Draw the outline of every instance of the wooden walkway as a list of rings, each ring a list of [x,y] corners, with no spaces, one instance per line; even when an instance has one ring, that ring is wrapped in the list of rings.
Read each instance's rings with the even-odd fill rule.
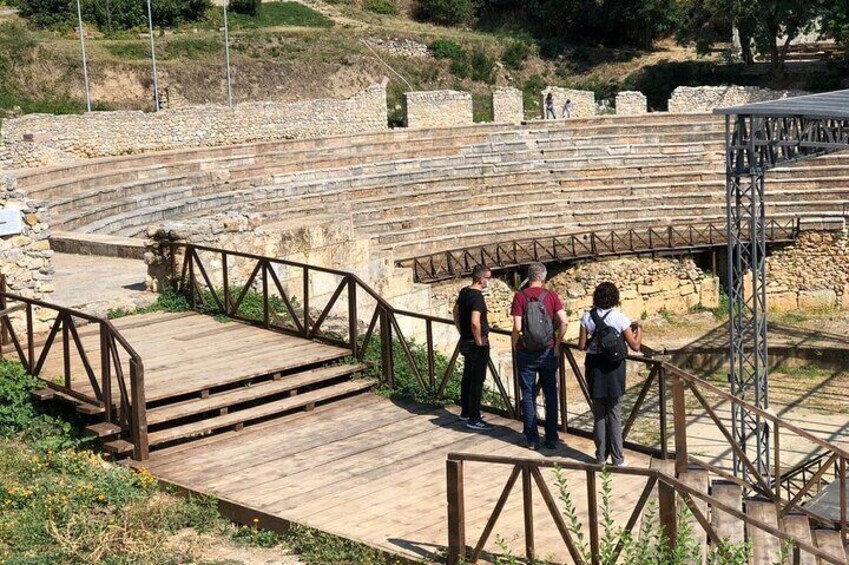
[[[249,380],[255,377],[340,358],[350,354],[348,350],[274,332],[235,321],[221,322],[212,317],[191,312],[175,313],[157,312],[112,320],[115,326],[145,361],[145,392],[148,403]],[[47,358],[41,377],[61,382],[63,373],[62,338],[61,333]],[[73,390],[94,396],[79,356],[72,355]],[[98,326],[87,326],[79,330],[85,351],[98,352],[99,330]],[[88,355],[95,374],[100,372],[100,355]],[[118,399],[118,387],[113,387],[113,398]]]
[[[495,428],[485,433],[470,432],[458,419],[453,409],[431,409],[397,404],[372,393],[340,401],[314,411],[180,446],[154,452],[143,465],[164,482],[217,497],[248,522],[256,515],[269,528],[268,515],[279,521],[300,523],[406,557],[431,559],[443,554],[447,543],[445,458],[451,451],[510,456],[543,457],[549,454],[591,463],[592,441],[571,436],[555,451],[538,453],[519,447],[521,423],[497,417],[488,418]],[[466,468],[466,506],[468,539],[477,539],[509,475],[509,467],[469,463]],[[503,539],[516,555],[523,555],[521,489],[516,487],[486,548],[498,552],[497,539]],[[535,497],[537,552],[564,561],[567,555],[553,522],[544,528],[548,515],[540,496]],[[615,517],[624,526],[646,482],[642,477],[629,477],[614,484]],[[585,475],[578,473],[567,475],[574,485],[575,506],[585,521],[587,513]],[[650,461],[646,455],[628,452],[628,466],[648,467]],[[557,496],[552,473],[547,474],[548,484]]]

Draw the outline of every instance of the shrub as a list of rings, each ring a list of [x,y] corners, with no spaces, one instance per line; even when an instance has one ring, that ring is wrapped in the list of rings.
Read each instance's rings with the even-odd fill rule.
[[[19,10],[20,15],[36,26],[39,27],[47,27],[68,26],[74,20],[73,15],[76,12],[72,8],[70,0],[18,0],[16,4]]]
[[[491,58],[482,50],[476,49],[472,54],[470,59],[471,73],[470,75],[473,80],[493,84],[495,81],[495,61]]]
[[[280,26],[323,27],[333,27],[333,22],[322,14],[303,4],[296,2],[270,2],[259,5],[256,14],[245,14],[237,12],[232,15],[231,23],[234,28],[258,28]]]
[[[110,0],[106,2],[99,0],[84,0],[82,8],[84,17],[88,21],[94,22],[103,31],[108,33],[148,26],[146,3],[135,0]],[[201,20],[212,5],[210,0],[151,0],[153,23],[155,27],[174,27],[184,23]]]
[[[366,0],[364,6],[364,10],[374,13],[385,15],[396,15],[398,11],[396,6],[392,0]]]
[[[455,26],[465,24],[469,24],[473,22],[479,4],[479,0],[420,0],[418,5],[417,14],[417,18],[437,24],[447,26]]]
[[[231,0],[228,7],[233,11],[240,14],[252,16],[256,16],[259,12],[261,4],[261,0]]]
[[[434,57],[439,60],[446,59],[456,60],[465,57],[465,52],[459,44],[453,41],[445,39],[437,39],[428,46]]]
[[[456,76],[461,79],[467,78],[470,76],[471,72],[470,66],[465,57],[464,58],[456,59],[452,61],[450,67],[450,71]]]
[[[504,49],[501,59],[508,68],[515,70],[521,69],[525,62],[531,54],[531,48],[527,43],[521,42],[512,43]]]

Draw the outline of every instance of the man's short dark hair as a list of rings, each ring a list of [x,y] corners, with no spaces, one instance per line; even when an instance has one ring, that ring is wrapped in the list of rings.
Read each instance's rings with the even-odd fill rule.
[[[487,266],[478,264],[474,266],[472,272],[472,281],[477,282],[484,278],[486,274],[490,272],[490,270]]]
[[[593,295],[593,306],[603,310],[615,307],[620,304],[620,295],[617,287],[611,282],[602,282],[595,288]]]

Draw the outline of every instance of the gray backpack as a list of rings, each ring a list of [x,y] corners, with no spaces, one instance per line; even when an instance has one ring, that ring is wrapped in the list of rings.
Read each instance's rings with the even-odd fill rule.
[[[522,321],[522,342],[525,350],[533,352],[542,351],[550,347],[554,334],[554,326],[553,321],[546,308],[544,302],[548,292],[544,290],[538,298],[533,298],[525,294],[528,303]]]

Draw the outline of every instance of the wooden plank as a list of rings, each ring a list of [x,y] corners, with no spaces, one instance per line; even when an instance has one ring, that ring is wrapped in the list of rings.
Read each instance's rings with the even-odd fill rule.
[[[713,509],[711,513],[711,524],[714,530],[721,539],[726,539],[737,546],[744,541],[744,525],[741,521],[727,513],[719,510]],[[713,480],[711,486],[711,496],[721,503],[742,512],[742,490],[740,486],[729,481],[719,480]]]
[[[817,547],[828,553],[829,555],[839,559],[846,564],[846,556],[845,549],[841,540],[840,532],[835,530],[818,528],[814,530],[813,534]]]
[[[333,379],[349,375],[362,369],[366,366],[361,365],[342,365],[317,369],[289,375],[280,380],[261,382],[249,387],[240,388],[216,394],[204,399],[197,399],[171,404],[148,410],[148,422],[149,426],[227,407],[298,389],[306,386],[318,384]]]
[[[709,477],[708,472],[700,468],[689,468],[686,473],[680,474],[678,478],[684,484],[702,493],[708,494],[708,485]],[[705,563],[707,556],[707,534],[696,518],[691,515],[689,522],[693,532],[693,539],[700,549],[700,563]],[[696,507],[704,516],[708,516],[708,506],[706,501],[693,497],[693,501]],[[680,508],[684,501],[679,498],[678,504]]]
[[[318,402],[328,400],[338,396],[366,390],[373,385],[367,381],[349,381],[293,397],[264,404],[251,408],[237,411],[221,416],[158,431],[149,434],[149,442],[151,446],[176,440],[204,434],[212,431],[257,419],[272,416],[279,413],[305,406],[311,402]]]
[[[758,528],[746,527],[746,534],[751,547],[750,565],[773,565],[780,561],[781,551],[781,545],[780,540]],[[776,528],[778,527],[778,522],[776,508],[771,502],[755,499],[745,500],[745,512],[747,516]]]
[[[784,531],[800,542],[815,545],[813,541],[810,522],[807,515],[791,513],[784,518]],[[800,550],[800,560],[798,565],[817,565],[818,559],[809,553]]]

